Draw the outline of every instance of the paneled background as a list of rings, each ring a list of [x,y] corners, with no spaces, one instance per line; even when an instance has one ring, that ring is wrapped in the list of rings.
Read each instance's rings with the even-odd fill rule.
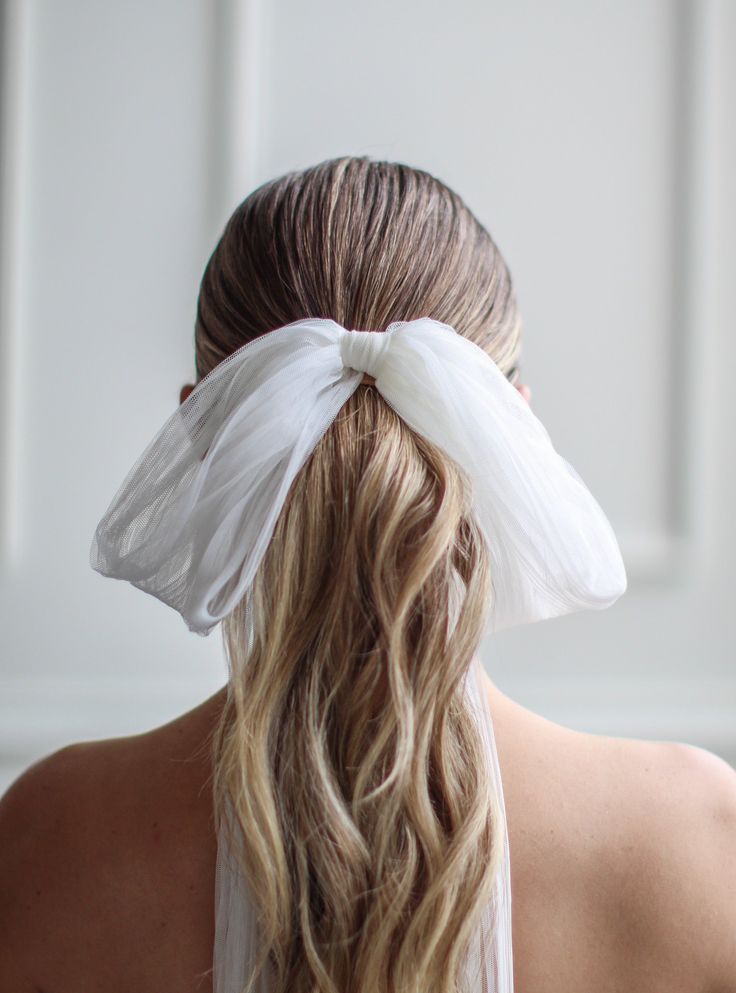
[[[92,531],[130,465],[178,402],[179,387],[194,376],[192,332],[198,280],[228,214],[253,186],[284,171],[347,152],[405,161],[432,171],[457,189],[491,231],[512,268],[525,323],[523,377],[555,445],[589,484],[619,535],[630,578],[628,593],[612,608],[500,633],[481,647],[487,670],[505,692],[551,719],[600,734],[690,741],[736,762],[736,639],[733,632],[736,480],[734,445],[736,194],[736,6],[727,0],[457,0],[377,0],[369,6],[328,0],[146,0],[104,5],[90,0],[5,0],[3,7],[2,126],[0,597],[4,638],[0,674],[0,790],[32,760],[72,740],[130,734],[169,720],[216,690],[226,677],[218,632],[203,640],[189,634],[179,616],[130,586],[101,578],[87,564]]]

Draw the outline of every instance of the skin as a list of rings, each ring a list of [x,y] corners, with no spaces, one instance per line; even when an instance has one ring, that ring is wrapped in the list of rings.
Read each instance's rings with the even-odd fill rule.
[[[718,757],[693,746],[588,735],[552,723],[508,698],[484,675],[503,779],[511,856],[515,991],[523,993],[736,993],[736,772]],[[209,738],[225,698],[225,687],[197,707],[163,726],[138,735],[70,745],[30,766],[0,800],[0,993],[210,993],[214,929],[213,900],[217,845],[209,789]]]

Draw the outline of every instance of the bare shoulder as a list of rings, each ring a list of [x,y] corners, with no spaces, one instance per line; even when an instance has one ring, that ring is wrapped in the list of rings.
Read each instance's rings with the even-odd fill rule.
[[[89,760],[96,750],[85,744],[74,743],[34,763],[20,775],[0,799],[0,931],[4,937],[0,954],[0,990],[36,991],[39,978],[33,963],[41,953],[41,935],[45,932],[53,936],[48,942],[59,945],[71,937],[68,930],[68,900],[75,901],[75,882],[90,855],[88,842],[91,828],[91,796],[96,792],[97,776],[94,763]]]
[[[10,871],[30,867],[23,864],[30,855],[36,859],[46,851],[58,851],[72,838],[82,838],[90,819],[89,798],[99,794],[100,767],[98,747],[93,743],[83,742],[69,745],[31,764],[11,785],[0,799],[0,864],[5,882]],[[0,885],[0,892],[7,893],[7,888]]]
[[[552,904],[568,933],[577,935],[580,946],[594,931],[597,937],[587,973],[622,977],[622,988],[673,993],[736,993],[736,771],[716,754],[689,744],[617,738],[581,733],[546,720],[509,700],[487,682],[502,767],[509,773],[505,786],[512,853],[517,855],[517,886],[521,903],[530,909],[530,933],[542,933]],[[526,911],[518,908],[522,928],[528,923]],[[555,953],[547,947],[541,961]]]
[[[0,799],[0,931],[4,938],[0,952],[0,993],[51,988],[93,988],[89,970],[106,967],[89,956],[89,947],[109,948],[111,935],[116,934],[123,945],[143,947],[150,937],[140,931],[144,923],[155,919],[158,907],[165,916],[177,886],[184,886],[192,894],[208,881],[206,863],[213,858],[208,827],[209,810],[206,783],[201,781],[201,752],[195,755],[166,728],[124,738],[71,744],[30,765]],[[206,888],[202,899],[211,900]]]
[[[611,740],[609,744],[618,781],[630,777],[625,796],[631,806],[624,831],[629,843],[619,863],[620,875],[630,888],[629,905],[639,932],[643,968],[647,958],[671,963],[683,990],[701,990],[705,993],[736,993],[736,771],[721,758],[702,748],[682,743]]]

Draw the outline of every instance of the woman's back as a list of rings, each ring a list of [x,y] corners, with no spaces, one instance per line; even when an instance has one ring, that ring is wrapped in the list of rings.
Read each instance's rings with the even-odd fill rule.
[[[204,271],[196,304],[195,345],[197,379],[132,468],[94,533],[90,563],[104,575],[126,580],[180,612],[190,630],[206,635],[221,621],[230,692],[146,736],[68,748],[30,771],[4,801],[3,931],[8,937],[5,989],[148,991],[211,989],[217,842],[215,811],[231,798],[242,833],[242,859],[278,992],[311,993],[315,987],[375,993],[428,993],[456,988],[473,922],[489,907],[502,821],[486,768],[486,744],[458,687],[485,633],[585,609],[609,607],[626,591],[626,572],[613,530],[602,510],[520,395],[521,324],[510,272],[491,235],[454,191],[424,170],[348,156],[284,175],[254,190],[232,213]],[[509,818],[517,991],[633,990],[704,991],[730,969],[733,875],[733,772],[692,749],[590,738],[552,725],[493,693],[492,706]]]
[[[508,699],[486,681],[505,791],[510,843],[516,993],[573,993],[596,990],[656,993],[725,993],[736,988],[736,773],[713,755],[687,746],[586,736],[546,721]],[[222,692],[166,726],[139,736],[71,746],[31,768],[6,795],[0,808],[1,993],[34,993],[210,991],[214,924],[214,893],[217,844],[211,801],[208,738],[225,697]]]

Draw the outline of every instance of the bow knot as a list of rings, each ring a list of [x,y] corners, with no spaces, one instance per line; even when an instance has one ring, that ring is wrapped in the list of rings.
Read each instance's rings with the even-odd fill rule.
[[[382,362],[383,356],[389,343],[390,334],[384,331],[366,331],[342,329],[340,336],[340,351],[342,360],[345,367],[366,373],[374,378],[378,376]]]

